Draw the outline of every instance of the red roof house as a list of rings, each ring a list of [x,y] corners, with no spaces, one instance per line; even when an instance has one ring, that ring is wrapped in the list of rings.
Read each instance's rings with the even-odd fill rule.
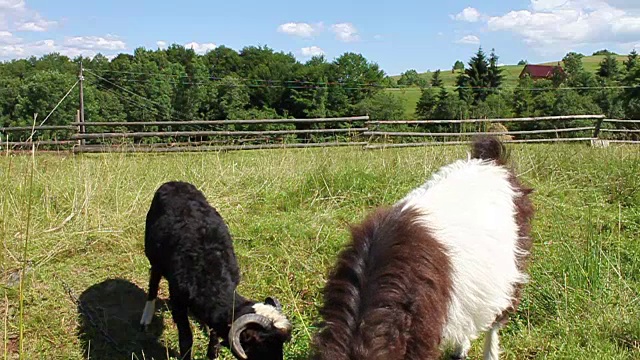
[[[536,79],[551,79],[554,73],[554,70],[557,69],[562,73],[564,72],[560,65],[531,65],[527,64],[523,69],[519,77],[522,78],[528,76],[535,80]]]

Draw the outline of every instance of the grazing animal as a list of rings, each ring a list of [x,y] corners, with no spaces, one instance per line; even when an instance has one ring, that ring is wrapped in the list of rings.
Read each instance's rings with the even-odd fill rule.
[[[500,141],[492,137],[474,139],[471,157],[443,166],[430,179],[392,206],[378,208],[361,223],[351,227],[351,242],[340,253],[323,290],[322,321],[320,330],[314,337],[311,358],[325,360],[427,360],[440,358],[446,348],[454,350],[453,358],[465,358],[473,342],[480,332],[487,331],[483,359],[494,360],[499,359],[499,344],[498,331],[518,305],[521,288],[528,280],[524,265],[531,247],[530,226],[534,211],[529,195],[533,189],[524,187],[506,165],[507,159],[506,150]]]
[[[244,298],[235,291],[241,278],[229,230],[222,217],[207,201],[204,195],[194,185],[184,182],[167,182],[157,189],[146,217],[145,242],[145,253],[151,265],[148,297],[140,323],[144,327],[150,324],[155,308],[155,302],[161,277],[168,281],[172,315],[178,329],[181,359],[190,359],[193,339],[188,317],[189,312],[209,329],[208,359],[218,358],[219,347],[218,336],[223,339],[222,345],[228,346],[236,358],[254,360],[283,360],[283,344],[289,340],[292,326],[283,313],[279,302],[275,298],[267,297],[264,302],[257,302]]]

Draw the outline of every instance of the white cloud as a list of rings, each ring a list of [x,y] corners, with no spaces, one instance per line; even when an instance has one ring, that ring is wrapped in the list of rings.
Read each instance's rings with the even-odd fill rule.
[[[126,46],[125,42],[116,37],[111,35],[107,35],[106,37],[88,36],[71,37],[65,39],[64,44],[66,47],[73,48],[89,50],[124,50]]]
[[[311,46],[309,47],[304,47],[301,49],[301,53],[303,56],[310,57],[314,56],[323,55],[325,54],[324,50],[317,46]]]
[[[375,34],[373,38],[376,40],[382,40],[383,38],[383,36],[378,34],[376,36]]]
[[[454,16],[451,17],[454,19],[460,21],[472,22],[476,22],[480,20],[481,16],[480,12],[476,9],[472,7],[468,7],[464,9],[459,13]]]
[[[157,41],[156,43],[159,49],[165,49],[167,46],[167,42],[165,41],[159,40],[161,41]]]
[[[191,42],[185,45],[186,48],[190,48],[194,50],[195,52],[199,54],[203,54],[209,51],[214,49],[218,46],[214,43],[203,43]]]
[[[32,56],[39,56],[54,52],[74,58],[80,55],[87,57],[92,57],[99,53],[109,56],[126,49],[126,45],[124,41],[114,35],[98,36],[82,36],[66,37],[61,40],[54,40],[49,37],[28,41],[16,36],[17,33],[26,32],[35,32],[44,33],[58,25],[58,21],[47,19],[42,16],[36,11],[30,8],[25,0],[0,0],[0,59],[7,59],[22,58]]]
[[[17,30],[21,31],[44,32],[57,25],[58,23],[57,21],[53,21],[47,20],[37,13],[31,15],[24,18],[27,19],[20,22],[16,22]]]
[[[331,30],[336,34],[336,38],[341,41],[346,42],[351,42],[359,40],[358,31],[353,24],[349,23],[339,23],[331,25]]]
[[[467,35],[456,41],[456,43],[465,44],[473,44],[475,45],[480,44],[480,38],[474,35]]]
[[[0,58],[20,58],[32,56],[41,56],[49,53],[56,52],[74,59],[76,56],[92,57],[99,53],[111,58],[115,56],[115,52],[126,49],[126,44],[115,36],[109,35],[102,37],[90,36],[65,38],[62,44],[51,39],[42,40],[30,42],[25,42],[12,36],[7,38],[16,40],[11,42],[2,41],[7,37],[5,32],[0,32],[0,44],[4,43],[6,45],[0,45]]]
[[[23,9],[27,6],[24,0],[0,0],[0,9],[7,9],[18,10]]]
[[[619,46],[626,43],[635,43],[640,41],[640,15],[630,11],[633,7],[640,8],[639,2],[606,0],[531,0],[529,9],[511,11],[503,15],[491,17],[486,21],[489,31],[505,31],[514,33],[520,36],[525,43],[542,53],[564,53],[573,48],[588,45]]]
[[[300,22],[289,22],[278,26],[277,31],[283,33],[296,36],[305,37],[311,37],[316,34],[322,31],[323,27],[322,23],[314,25],[308,23]]]
[[[42,40],[30,43],[23,43],[0,46],[0,57],[24,57],[34,55],[41,55],[53,52],[59,52],[64,55],[71,56],[70,54],[57,46],[53,40]]]
[[[53,26],[57,25],[57,21],[53,21],[45,19],[37,12],[28,8],[24,0],[0,0],[0,30],[13,30],[22,31],[43,32],[48,30]]]
[[[0,44],[13,44],[21,42],[21,39],[15,37],[11,32],[7,31],[0,31]]]

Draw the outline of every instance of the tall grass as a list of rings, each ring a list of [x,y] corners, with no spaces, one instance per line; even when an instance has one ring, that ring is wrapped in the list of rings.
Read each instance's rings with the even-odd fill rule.
[[[202,190],[230,225],[243,275],[239,292],[258,299],[270,295],[278,297],[295,325],[292,342],[287,346],[287,359],[304,359],[317,317],[325,274],[348,235],[346,224],[361,220],[374,206],[393,203],[427,178],[438,167],[467,154],[464,146],[363,151],[358,149],[313,149],[179,154],[39,155],[34,158],[6,154],[0,158],[0,168],[6,172],[0,192],[2,203],[4,262],[1,268],[2,299],[6,299],[5,357],[60,359],[120,359],[165,358],[177,349],[177,331],[164,305],[147,334],[136,331],[147,288],[148,264],[143,252],[144,218],[154,191],[162,182],[176,179],[190,181]],[[535,188],[534,250],[531,266],[532,282],[526,287],[521,308],[501,334],[504,359],[636,359],[640,357],[640,177],[640,151],[633,147],[597,149],[571,144],[541,145],[513,146],[513,158],[524,182]],[[193,324],[197,359],[204,359],[206,340]],[[13,282],[16,272],[23,273],[23,291]],[[24,324],[24,347],[14,346],[22,328]],[[470,358],[480,358],[480,342],[476,342]],[[14,235],[28,227],[29,243],[26,248],[23,235]],[[18,312],[21,292],[24,297],[23,322]],[[160,299],[168,298],[165,281],[161,282]],[[221,359],[232,359],[225,350]]]

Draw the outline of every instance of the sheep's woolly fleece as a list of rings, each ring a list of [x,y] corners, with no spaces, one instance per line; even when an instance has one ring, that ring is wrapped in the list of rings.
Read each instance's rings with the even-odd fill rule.
[[[287,330],[291,328],[291,325],[288,319],[273,306],[262,303],[257,303],[252,306],[256,314],[261,315],[271,320],[274,326],[275,327],[282,330]]]

